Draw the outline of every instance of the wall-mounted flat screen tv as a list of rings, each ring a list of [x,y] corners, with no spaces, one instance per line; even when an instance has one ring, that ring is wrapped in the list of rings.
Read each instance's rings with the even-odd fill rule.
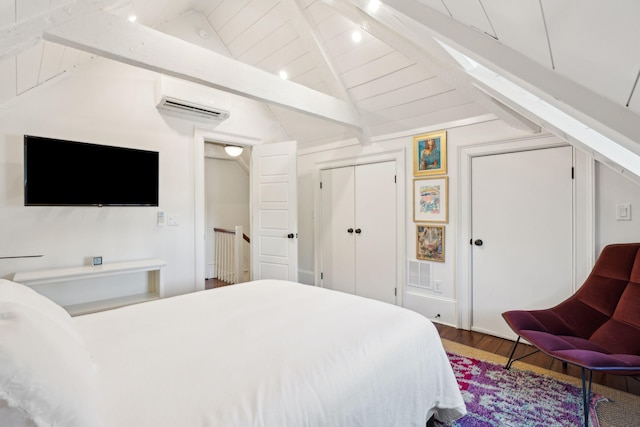
[[[159,194],[159,152],[24,135],[24,206],[158,206]]]

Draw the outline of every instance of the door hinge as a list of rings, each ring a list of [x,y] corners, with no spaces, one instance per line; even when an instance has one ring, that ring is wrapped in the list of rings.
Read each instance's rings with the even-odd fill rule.
[[[397,288],[398,287],[394,288],[394,296],[397,296]]]
[[[397,183],[397,175],[394,175],[394,183]]]
[[[324,188],[323,187],[322,182],[320,182],[320,189]]]
[[[323,279],[323,272],[321,272],[321,279]]]
[[[575,179],[575,169],[573,166],[571,169],[571,179]]]

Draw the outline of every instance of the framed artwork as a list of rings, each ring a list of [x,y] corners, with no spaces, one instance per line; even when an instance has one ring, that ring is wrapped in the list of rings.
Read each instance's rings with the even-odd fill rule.
[[[416,259],[421,260],[443,262],[445,261],[445,239],[445,227],[443,226],[423,224],[418,224],[416,227]]]
[[[440,131],[421,135],[413,137],[414,143],[414,176],[443,175],[447,173],[447,150],[446,131]]]
[[[439,177],[418,179],[414,179],[413,200],[414,215],[413,218],[415,222],[448,222],[448,177]]]

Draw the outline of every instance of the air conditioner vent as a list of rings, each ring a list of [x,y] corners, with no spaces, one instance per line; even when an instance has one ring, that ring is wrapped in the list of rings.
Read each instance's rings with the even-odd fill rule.
[[[209,119],[222,120],[229,118],[230,114],[229,112],[221,109],[210,107],[187,101],[175,99],[170,97],[164,96],[161,100],[157,107],[174,112],[195,115]]]
[[[161,75],[157,81],[155,95],[156,105],[159,110],[168,114],[192,120],[197,120],[211,122],[220,122],[230,117],[230,112],[225,107],[230,105],[228,95],[220,91]]]

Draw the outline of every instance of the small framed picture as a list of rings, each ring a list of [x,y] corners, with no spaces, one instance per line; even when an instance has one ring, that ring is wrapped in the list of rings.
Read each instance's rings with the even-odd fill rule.
[[[414,179],[413,202],[414,213],[413,218],[415,222],[437,222],[448,223],[448,177],[439,177],[418,179]]]
[[[418,224],[416,227],[416,258],[420,260],[443,262],[445,261],[445,227],[443,226],[423,224]]]
[[[414,176],[443,175],[447,173],[447,142],[446,131],[440,131],[431,133],[420,135],[414,137]]]

